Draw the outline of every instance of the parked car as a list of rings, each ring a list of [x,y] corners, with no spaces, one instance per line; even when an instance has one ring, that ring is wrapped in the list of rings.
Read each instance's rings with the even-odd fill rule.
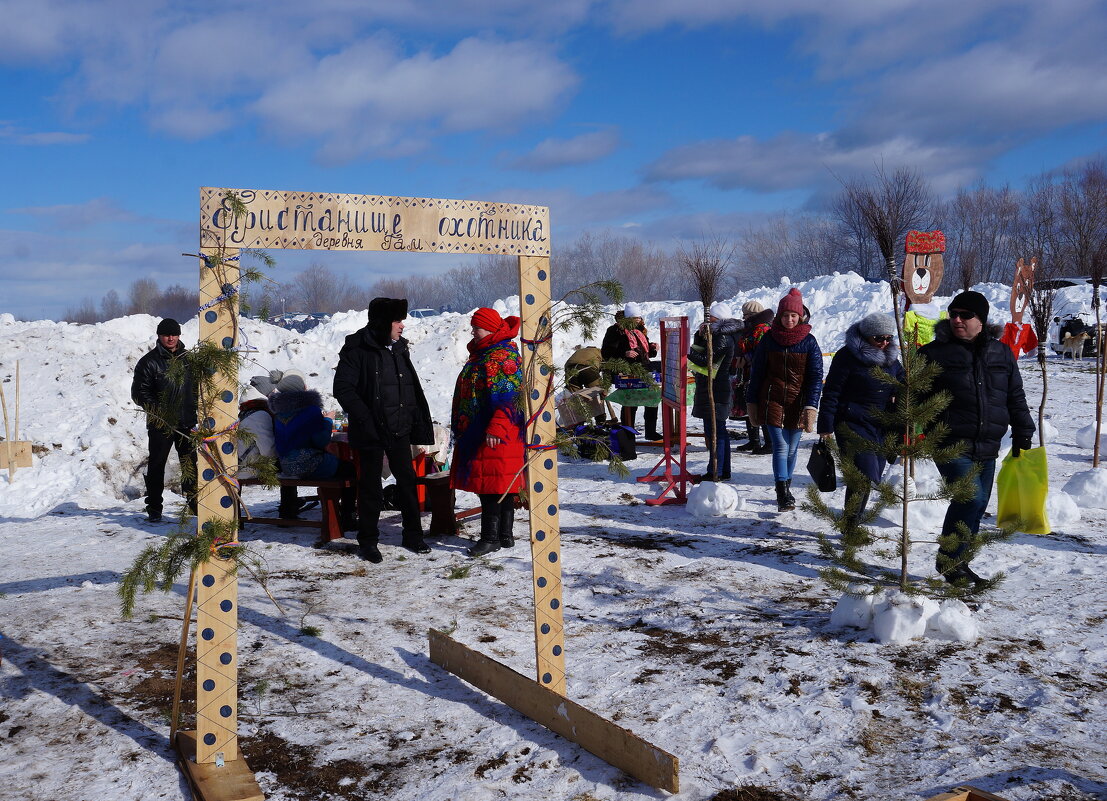
[[[287,313],[270,318],[271,323],[283,328],[301,333],[308,331],[329,319],[328,315],[321,313]]]
[[[437,315],[440,313],[436,310],[431,308],[418,308],[408,310],[408,316],[412,318],[421,319]]]

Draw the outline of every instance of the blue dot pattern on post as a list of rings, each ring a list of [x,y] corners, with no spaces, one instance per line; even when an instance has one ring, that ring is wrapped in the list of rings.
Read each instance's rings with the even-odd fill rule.
[[[554,465],[553,460],[551,459],[546,459],[544,463],[545,470],[546,469],[552,469]]]
[[[538,541],[542,541],[546,538],[546,533],[542,530],[540,530],[535,533],[535,539]]]
[[[232,654],[228,652],[225,652],[220,655],[220,662],[224,665],[228,665],[232,662],[233,658]]]
[[[543,483],[537,480],[534,484],[534,492],[542,492],[544,487]]]
[[[536,583],[539,588],[545,588],[547,585],[547,579],[544,577],[538,577]]]
[[[226,613],[231,611],[233,607],[232,601],[226,599],[220,602],[220,609]]]
[[[220,715],[225,718],[229,717],[233,714],[233,710],[229,705],[225,705],[220,708]]]
[[[548,672],[543,674],[543,682],[548,684],[552,682],[552,675]]]
[[[234,452],[235,448],[233,443],[229,442],[224,442],[221,448],[224,454],[230,454]]]
[[[214,576],[210,575],[205,575],[202,579],[202,584],[206,587],[210,587],[214,585],[215,581]]]
[[[202,636],[204,640],[212,640],[214,637],[214,630],[210,628],[205,628],[202,632]]]
[[[205,315],[205,320],[209,323],[214,323],[218,318],[217,312],[208,310]]]
[[[204,736],[204,743],[209,746],[215,745],[217,737],[213,734],[209,733]]]
[[[549,624],[547,624],[543,623],[540,628],[541,633],[543,634],[547,634],[550,632],[550,628]]]
[[[556,563],[558,559],[558,556],[556,552],[551,552],[548,556],[548,560],[552,563]]]
[[[207,468],[203,472],[203,477],[205,481],[212,481],[215,477],[215,473],[213,469]]]
[[[229,508],[233,505],[233,500],[228,496],[224,496],[220,499],[220,503],[223,508]]]

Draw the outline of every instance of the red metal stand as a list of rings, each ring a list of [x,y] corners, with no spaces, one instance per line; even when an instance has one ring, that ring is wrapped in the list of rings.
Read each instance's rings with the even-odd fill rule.
[[[647,475],[636,478],[640,483],[660,483],[662,487],[658,497],[645,500],[647,505],[684,504],[687,500],[687,485],[693,478],[686,468],[687,425],[686,420],[687,394],[687,355],[689,347],[688,317],[661,319],[662,393],[661,405],[664,449],[662,457]],[[677,443],[677,453],[674,458],[673,443]]]

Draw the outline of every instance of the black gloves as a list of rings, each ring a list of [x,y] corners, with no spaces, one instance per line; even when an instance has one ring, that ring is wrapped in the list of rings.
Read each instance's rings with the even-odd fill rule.
[[[1031,449],[1033,446],[1032,437],[1028,436],[1012,437],[1012,448],[1011,452],[1013,457],[1018,457],[1021,451]]]

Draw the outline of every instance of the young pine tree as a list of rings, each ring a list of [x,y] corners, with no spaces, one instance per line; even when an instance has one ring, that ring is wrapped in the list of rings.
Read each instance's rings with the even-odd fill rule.
[[[939,578],[913,579],[908,570],[908,556],[914,543],[909,524],[909,504],[924,501],[967,501],[974,493],[975,472],[955,482],[941,482],[935,492],[918,493],[907,469],[902,471],[902,479],[895,484],[884,482],[871,486],[868,478],[854,465],[853,454],[867,451],[875,452],[887,461],[902,460],[907,464],[924,459],[940,464],[962,455],[966,445],[961,441],[949,442],[949,429],[939,418],[951,401],[947,392],[933,392],[933,383],[941,368],[921,356],[911,336],[901,354],[906,377],[899,381],[877,366],[872,375],[894,386],[895,404],[887,411],[873,411],[874,417],[888,433],[881,442],[871,442],[842,427],[837,433],[843,447],[831,443],[848,491],[846,508],[839,512],[829,507],[815,486],[808,487],[806,509],[830,524],[838,539],[820,531],[818,537],[822,554],[833,563],[821,571],[821,577],[837,591],[852,592],[858,583],[876,590],[891,586],[908,593],[923,593],[936,597],[968,597],[994,588],[1002,579],[1001,573],[980,587],[961,581],[951,584]],[[1011,537],[1013,530],[982,529],[975,536],[960,522],[958,535],[939,539],[937,544],[952,547],[954,538],[968,542],[966,564],[987,544]],[[875,529],[874,523],[884,510],[897,506],[901,507],[899,530]],[[898,557],[898,570],[865,560],[862,551],[877,545],[877,557]],[[956,565],[939,563],[940,572],[949,572]],[[871,491],[872,499],[863,512],[859,508]]]

